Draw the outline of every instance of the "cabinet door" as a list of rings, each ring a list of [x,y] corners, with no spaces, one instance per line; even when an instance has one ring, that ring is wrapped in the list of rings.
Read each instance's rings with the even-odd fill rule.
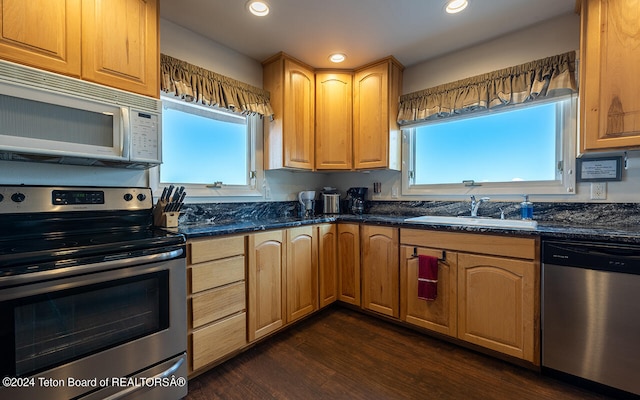
[[[270,231],[249,235],[248,240],[248,295],[249,299],[248,312],[249,340],[253,341],[274,331],[284,325],[282,294],[283,268],[286,262],[285,241],[285,231]]]
[[[314,130],[315,108],[315,85],[314,72],[293,60],[285,59],[284,106],[282,117],[284,121],[284,158],[286,167],[305,169],[313,169],[314,163]]]
[[[81,27],[80,0],[0,0],[0,57],[7,60],[76,77],[80,77],[81,60],[80,51],[81,35]]]
[[[581,97],[581,146],[583,151],[635,147],[640,146],[640,77],[637,66],[640,62],[640,24],[638,24],[640,13],[637,1],[620,1],[584,0],[581,9],[581,43],[582,61],[580,93]]]
[[[538,298],[535,278],[539,272],[537,264],[531,261],[458,253],[458,337],[469,342],[535,363],[538,358],[538,346],[536,342],[537,316],[536,306]]]
[[[354,102],[353,106],[354,144],[354,169],[386,168],[400,170],[400,130],[396,122],[398,111],[399,96],[402,83],[401,68],[393,59],[388,59],[356,71],[354,78]]]
[[[337,242],[337,226],[334,224],[323,224],[318,227],[318,242],[319,246],[318,257],[319,281],[319,307],[324,307],[336,301],[337,299],[338,277],[337,273],[338,269]]]
[[[364,225],[362,229],[362,307],[388,316],[399,318],[399,264],[398,243],[399,239],[398,228],[371,226]]]
[[[361,301],[360,246],[359,224],[338,224],[338,272],[339,276],[338,281],[338,300],[352,305],[361,306]]]
[[[292,322],[318,309],[318,287],[317,244],[313,226],[303,226],[305,227],[292,228],[287,230],[287,237],[286,290],[287,318],[286,322]]]
[[[348,170],[353,168],[352,123],[352,73],[323,71],[316,73],[316,86],[315,165],[317,170]]]
[[[402,266],[401,271],[401,287],[400,291],[401,299],[401,319],[411,324],[454,337],[457,336],[457,252],[408,246],[402,246],[401,251]],[[429,301],[418,298],[418,255],[427,255],[439,258],[438,269],[437,295],[435,300]]]
[[[159,98],[159,67],[158,0],[82,0],[82,78],[117,88]]]

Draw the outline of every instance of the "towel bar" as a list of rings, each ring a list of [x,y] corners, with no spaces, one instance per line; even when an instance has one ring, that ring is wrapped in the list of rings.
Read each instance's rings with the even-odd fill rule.
[[[443,262],[446,261],[446,251],[442,250],[442,256],[438,258],[438,260]],[[418,257],[417,251],[417,247],[414,247],[412,257]]]

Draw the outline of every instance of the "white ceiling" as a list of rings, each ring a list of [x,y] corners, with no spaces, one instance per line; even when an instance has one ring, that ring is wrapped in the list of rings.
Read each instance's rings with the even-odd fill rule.
[[[457,50],[468,47],[560,15],[574,12],[575,0],[470,0],[469,6],[461,14],[449,15],[444,12],[445,0],[267,0],[271,7],[270,15],[260,18],[249,14],[245,7],[246,0],[160,0],[161,17],[186,28],[258,61],[262,61],[279,51],[283,51],[316,68],[354,68],[392,54],[406,67]],[[348,55],[347,61],[337,65],[328,61],[329,53],[342,52]]]

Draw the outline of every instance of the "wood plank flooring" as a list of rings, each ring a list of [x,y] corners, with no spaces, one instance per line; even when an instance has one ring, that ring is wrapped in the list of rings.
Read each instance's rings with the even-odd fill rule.
[[[256,399],[437,399],[441,400],[454,399],[520,399],[587,400],[608,398],[542,375],[538,373],[413,331],[342,307],[333,307],[264,342],[189,382],[188,400],[237,399],[247,400]]]

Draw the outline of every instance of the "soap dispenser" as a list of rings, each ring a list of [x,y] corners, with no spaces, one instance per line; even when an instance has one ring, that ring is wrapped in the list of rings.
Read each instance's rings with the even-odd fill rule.
[[[529,201],[528,195],[523,195],[524,197],[524,201],[520,203],[521,218],[524,220],[532,220],[533,218],[533,203]]]

